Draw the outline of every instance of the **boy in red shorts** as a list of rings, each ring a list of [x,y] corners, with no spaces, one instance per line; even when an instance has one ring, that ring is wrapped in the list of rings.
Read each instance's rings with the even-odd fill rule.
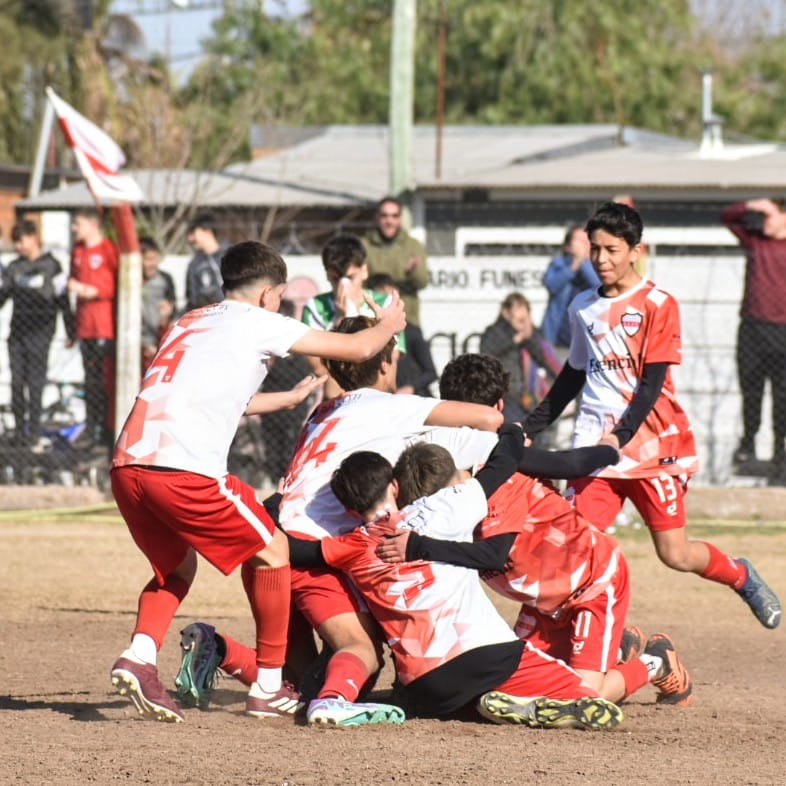
[[[301,706],[298,694],[281,680],[290,610],[290,568],[287,541],[251,487],[227,473],[227,453],[241,416],[295,406],[325,380],[307,377],[290,392],[258,394],[271,357],[295,353],[359,362],[376,355],[405,325],[402,302],[395,297],[385,309],[372,305],[378,322],[352,335],[310,330],[306,325],[277,313],[286,282],[286,264],[272,247],[247,241],[227,249],[221,263],[225,300],[187,312],[170,328],[145,375],[140,393],[117,441],[111,476],[113,495],[135,541],[150,562],[155,574],[140,595],[136,623],[131,643],[112,667],[111,680],[145,717],[178,723],[184,717],[164,689],[157,673],[157,654],[176,612],[194,580],[198,553],[227,575],[239,567],[256,626],[256,678],[249,689],[246,712],[257,717],[290,716]]]
[[[574,431],[574,447],[606,443],[622,451],[619,463],[601,469],[573,483],[568,490],[578,512],[601,529],[607,528],[619,513],[626,498],[632,500],[649,528],[658,557],[666,566],[732,587],[745,601],[763,626],[774,629],[780,622],[782,610],[777,596],[745,558],[731,558],[712,544],[687,538],[684,496],[688,479],[699,467],[694,440],[686,414],[677,401],[669,367],[682,361],[679,309],[674,298],[637,273],[635,266],[642,254],[642,221],[636,210],[622,203],[602,204],[587,224],[592,264],[601,281],[600,288],[579,293],[570,304],[571,342],[569,358],[547,395],[523,425],[529,437],[546,428],[581,391],[582,395]]]

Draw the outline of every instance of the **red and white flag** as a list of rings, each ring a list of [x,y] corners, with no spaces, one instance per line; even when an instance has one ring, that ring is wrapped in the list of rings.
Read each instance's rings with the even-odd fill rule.
[[[46,94],[52,104],[60,126],[92,193],[97,200],[113,202],[137,202],[145,200],[145,195],[133,178],[119,173],[126,160],[123,151],[105,132],[56,95],[51,87],[46,87]]]

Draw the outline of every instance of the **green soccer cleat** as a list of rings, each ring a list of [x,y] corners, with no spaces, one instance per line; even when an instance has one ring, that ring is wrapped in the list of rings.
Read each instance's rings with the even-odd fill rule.
[[[216,682],[216,673],[221,661],[217,648],[214,627],[205,623],[198,622],[189,625],[181,631],[181,642],[182,656],[180,668],[175,678],[178,698],[183,705],[204,709],[208,707],[211,694]]]

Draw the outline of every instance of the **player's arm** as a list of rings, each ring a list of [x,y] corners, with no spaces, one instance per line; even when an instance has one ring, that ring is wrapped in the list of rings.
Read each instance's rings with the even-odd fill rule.
[[[362,362],[372,357],[382,350],[395,334],[403,330],[406,325],[403,303],[398,295],[392,295],[386,306],[380,306],[367,296],[366,301],[373,310],[377,321],[373,326],[352,334],[344,334],[331,331],[310,330],[291,345],[290,351],[297,354],[314,355],[324,358],[354,362]]]
[[[251,398],[244,413],[246,415],[258,415],[283,410],[294,409],[328,380],[327,375],[319,377],[308,375],[288,391],[256,393]]]
[[[668,370],[669,363],[664,362],[658,363],[646,363],[637,389],[631,401],[611,433],[612,442],[613,446],[616,438],[617,446],[621,448],[631,440],[654,406],[661,392]]]
[[[533,447],[525,447],[523,454],[518,466],[519,471],[532,477],[556,479],[573,479],[587,476],[599,468],[617,463],[619,459],[619,451],[613,446],[606,443],[593,446],[555,451]]]
[[[550,389],[538,405],[528,417],[524,423],[524,430],[528,436],[537,435],[555,421],[568,404],[581,392],[586,380],[586,372],[582,369],[575,369],[566,362]]]
[[[441,426],[456,427],[467,426],[484,431],[497,431],[503,423],[503,415],[498,409],[484,405],[467,402],[445,401],[440,401],[431,411],[425,421],[425,425],[432,426]]]
[[[319,540],[308,540],[295,537],[291,535],[287,534],[287,538],[289,543],[290,563],[293,567],[304,568],[327,568],[329,565],[324,558],[322,550],[322,542]]]
[[[378,556],[388,562],[423,560],[446,563],[480,571],[488,570],[499,571],[504,569],[515,538],[515,533],[505,533],[469,543],[442,540],[420,535],[414,531],[410,532],[406,544],[405,558],[401,560],[394,558],[385,558],[377,551]]]

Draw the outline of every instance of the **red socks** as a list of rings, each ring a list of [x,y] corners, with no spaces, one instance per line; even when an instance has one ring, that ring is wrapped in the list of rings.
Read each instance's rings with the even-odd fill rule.
[[[619,672],[623,678],[625,686],[625,694],[623,698],[626,698],[648,683],[649,677],[647,666],[640,658],[634,658],[630,661],[615,665],[610,671],[615,670]]]
[[[370,674],[363,661],[355,654],[348,652],[338,652],[330,658],[327,668],[325,682],[318,698],[339,697],[353,703],[358,697],[360,690],[369,678]]]
[[[241,568],[242,581],[249,601],[256,626],[256,664],[262,668],[275,668],[282,667],[285,661],[291,597],[290,576],[291,572],[289,564],[278,568],[254,568],[250,563],[244,563]]]
[[[703,578],[738,589],[743,585],[747,577],[747,572],[745,567],[710,543],[704,541],[704,545],[708,548],[710,557],[708,565],[700,575]]]
[[[242,644],[223,634],[220,636],[224,641],[226,649],[225,655],[220,664],[220,668],[225,672],[247,686],[249,686],[256,680],[258,671],[257,660],[257,655],[254,649]]]
[[[170,575],[166,579],[164,584],[160,586],[155,577],[146,585],[139,597],[136,626],[132,635],[145,634],[151,637],[155,641],[158,651],[162,648],[164,639],[180,604],[187,594],[190,588],[190,584],[178,576]]]

